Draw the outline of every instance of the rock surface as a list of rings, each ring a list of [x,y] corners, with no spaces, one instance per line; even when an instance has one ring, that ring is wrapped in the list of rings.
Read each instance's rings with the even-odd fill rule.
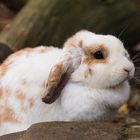
[[[17,132],[19,133],[15,133],[6,135],[0,137],[0,140],[21,140],[23,136],[23,134],[26,132]]]
[[[101,139],[112,140],[112,139],[116,140],[120,137],[120,133],[121,127],[119,126],[114,126],[112,123],[102,122],[103,123],[99,122],[94,123],[92,122],[78,122],[66,123],[63,122],[59,123],[45,123],[33,125],[23,137],[23,140],[58,140],[56,139],[61,140],[91,140],[89,139],[96,140]]]
[[[0,140],[140,140],[140,113],[139,112],[135,113],[134,113],[128,117],[123,118],[119,118],[116,120],[112,122],[103,121],[97,122],[47,122],[35,124],[30,127],[27,131],[20,132],[3,136],[0,137]]]

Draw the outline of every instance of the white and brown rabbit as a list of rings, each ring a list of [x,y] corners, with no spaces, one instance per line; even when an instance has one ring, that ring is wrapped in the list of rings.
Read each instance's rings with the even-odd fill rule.
[[[66,41],[62,50],[60,49],[52,47],[45,47],[29,48],[21,50],[11,55],[0,67],[0,135],[23,130],[28,128],[31,124],[46,121],[86,121],[106,119],[110,118],[112,115],[112,110],[116,109],[128,99],[130,91],[128,80],[130,78],[134,75],[134,64],[130,61],[128,53],[125,49],[122,42],[114,36],[108,35],[100,35],[87,31],[80,31]]]

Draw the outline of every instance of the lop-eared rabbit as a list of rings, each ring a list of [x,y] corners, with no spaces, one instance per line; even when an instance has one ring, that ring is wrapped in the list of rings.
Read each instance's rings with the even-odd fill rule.
[[[113,112],[122,104],[128,100],[130,89],[128,81],[134,74],[134,66],[130,59],[128,53],[119,39],[111,35],[101,35],[86,31],[80,31],[68,39],[65,43],[63,49],[60,49],[52,47],[45,47],[27,48],[19,51],[9,56],[0,67],[0,135],[25,130],[32,124],[39,122],[50,121],[87,121],[108,119],[114,114]]]

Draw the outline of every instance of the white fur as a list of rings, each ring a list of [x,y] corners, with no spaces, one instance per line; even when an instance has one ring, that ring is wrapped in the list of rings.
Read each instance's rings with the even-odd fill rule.
[[[96,64],[91,68],[93,73],[91,77],[84,79],[83,74],[88,67],[88,66],[81,63],[79,67],[73,72],[70,79],[62,91],[61,95],[59,97],[55,102],[51,104],[47,104],[43,103],[41,99],[43,96],[45,89],[44,83],[46,83],[48,79],[49,73],[51,69],[58,61],[60,56],[61,60],[62,49],[53,48],[45,53],[32,52],[28,52],[18,57],[13,60],[12,64],[9,65],[7,73],[0,79],[0,86],[6,93],[8,89],[9,96],[5,99],[0,101],[0,111],[6,105],[13,109],[13,117],[20,121],[18,123],[4,122],[0,122],[0,135],[23,130],[27,129],[30,125],[38,122],[49,121],[77,121],[96,120],[107,119],[111,115],[112,110],[116,109],[122,104],[128,100],[130,90],[128,82],[126,79],[128,75],[123,71],[123,68],[133,69],[130,75],[132,76],[134,72],[134,67],[133,65],[124,54],[125,50],[121,41],[113,36],[107,35],[97,35],[87,31],[81,31],[74,36],[78,40],[82,40],[85,47],[93,44],[94,46],[101,45],[106,46],[109,50],[109,54],[108,63],[104,64]],[[18,101],[15,95],[17,91],[21,92],[25,95],[26,99],[24,102]],[[29,100],[32,99],[34,103],[30,109],[29,105]],[[27,81],[23,86],[22,80]],[[83,59],[85,54],[81,54]],[[21,111],[22,107],[26,110]],[[2,69],[0,66],[0,71]]]

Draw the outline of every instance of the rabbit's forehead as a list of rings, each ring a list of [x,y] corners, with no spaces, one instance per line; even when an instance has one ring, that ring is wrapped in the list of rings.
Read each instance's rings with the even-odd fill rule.
[[[84,46],[83,49],[86,54],[89,53],[94,53],[98,51],[102,51],[101,52],[109,55],[109,52],[111,54],[112,53],[116,53],[117,55],[117,53],[121,54],[125,52],[127,53],[127,52],[124,48],[122,44],[116,44],[118,45],[111,44],[111,45],[107,43],[107,44],[101,42],[101,43],[96,44],[98,43],[92,43],[88,45],[84,45],[86,46],[82,45]]]
[[[108,63],[109,59],[113,59],[111,58],[115,56],[117,58],[119,56],[124,55],[124,53],[128,53],[127,52],[124,47],[122,42],[118,39],[114,37],[110,36],[99,36],[96,38],[92,39],[92,42],[90,39],[90,42],[83,42],[83,49],[85,53],[84,63],[92,66],[93,65],[96,63],[100,63],[104,64]],[[101,59],[95,59],[93,56],[95,55],[93,54],[97,52],[97,51],[101,51],[104,57],[104,58],[100,60]]]
[[[88,39],[83,39],[83,46],[85,50],[93,51],[94,52],[100,50],[113,53],[122,53],[127,51],[125,49],[122,42],[117,38],[113,36],[109,35],[95,35],[93,36]]]

